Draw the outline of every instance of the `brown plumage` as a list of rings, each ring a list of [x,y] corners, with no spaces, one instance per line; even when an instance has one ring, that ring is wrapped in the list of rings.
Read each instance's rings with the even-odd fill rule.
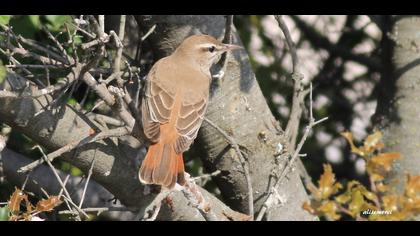
[[[185,183],[184,174],[184,165],[182,153],[188,149],[196,137],[203,120],[206,111],[209,95],[209,89],[211,77],[210,72],[210,67],[217,62],[222,53],[239,47],[235,45],[223,44],[212,37],[207,35],[194,35],[185,39],[172,55],[161,59],[155,63],[148,75],[145,91],[141,107],[144,133],[151,143],[139,172],[139,178],[143,183],[160,185],[167,188],[173,188],[176,182],[182,185]]]

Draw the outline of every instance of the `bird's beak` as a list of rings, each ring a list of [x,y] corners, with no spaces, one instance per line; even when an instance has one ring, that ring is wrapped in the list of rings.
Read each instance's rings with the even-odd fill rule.
[[[242,49],[244,48],[238,45],[232,44],[223,44],[222,52],[223,50],[223,52],[228,51],[230,51],[238,49]]]

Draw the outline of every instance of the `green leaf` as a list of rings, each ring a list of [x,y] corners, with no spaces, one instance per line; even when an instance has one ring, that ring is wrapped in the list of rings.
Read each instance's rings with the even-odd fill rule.
[[[40,31],[41,27],[41,23],[39,17],[39,15],[22,15],[20,16],[15,16],[10,19],[9,25],[13,27],[14,31],[15,34],[19,35],[19,34],[26,38],[34,39],[36,34]]]
[[[77,100],[73,98],[69,98],[71,99],[68,99],[67,104],[71,106],[73,106],[77,104]]]
[[[0,83],[1,85],[4,80],[6,76],[6,68],[3,64],[1,60],[0,63]]]
[[[64,25],[64,23],[71,21],[71,17],[67,15],[45,15],[45,19],[47,20],[49,24],[47,24],[48,29],[52,31],[59,31]]]
[[[37,28],[40,29],[41,24],[40,20],[39,15],[30,15],[29,18],[30,22]]]
[[[82,176],[83,174],[83,172],[78,168],[74,166],[73,165],[70,171],[71,175],[74,176]]]
[[[7,25],[9,23],[11,16],[9,15],[0,15],[0,25]]]
[[[9,216],[10,212],[7,206],[3,206],[5,207],[1,207],[0,210],[0,221],[7,221],[9,220]]]

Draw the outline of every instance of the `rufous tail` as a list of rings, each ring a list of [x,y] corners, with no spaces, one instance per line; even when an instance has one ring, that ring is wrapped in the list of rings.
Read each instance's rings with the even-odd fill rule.
[[[184,185],[185,181],[184,174],[184,165],[182,153],[178,154],[175,152],[174,145],[170,144],[164,144],[157,142],[159,143],[152,144],[149,148],[145,158],[142,163],[141,167],[139,171],[139,178],[142,183],[149,184],[153,184],[160,185],[169,189],[172,189],[175,185],[177,183]]]

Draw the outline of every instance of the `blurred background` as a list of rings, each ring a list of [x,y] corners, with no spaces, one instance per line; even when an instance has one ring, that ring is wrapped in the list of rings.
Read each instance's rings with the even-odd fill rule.
[[[377,94],[375,87],[379,81],[380,75],[373,61],[379,57],[378,46],[382,37],[380,29],[371,20],[368,16],[360,15],[336,15],[332,16],[306,15],[304,16],[284,16],[284,20],[288,26],[292,37],[296,45],[302,73],[304,74],[306,82],[313,81],[314,116],[319,119],[328,115],[328,120],[320,126],[316,126],[304,146],[302,153],[306,153],[308,157],[302,158],[304,164],[311,177],[316,180],[322,172],[322,164],[327,162],[331,164],[338,180],[343,181],[355,179],[367,184],[365,172],[365,161],[361,157],[351,154],[348,144],[339,133],[345,131],[351,131],[357,143],[362,141],[372,130],[371,116],[375,113]],[[290,112],[293,89],[291,80],[287,77],[290,72],[291,60],[282,32],[273,16],[235,16],[235,25],[247,49],[261,88],[274,115],[285,125]],[[307,122],[308,111],[306,111],[300,126],[302,131]]]

